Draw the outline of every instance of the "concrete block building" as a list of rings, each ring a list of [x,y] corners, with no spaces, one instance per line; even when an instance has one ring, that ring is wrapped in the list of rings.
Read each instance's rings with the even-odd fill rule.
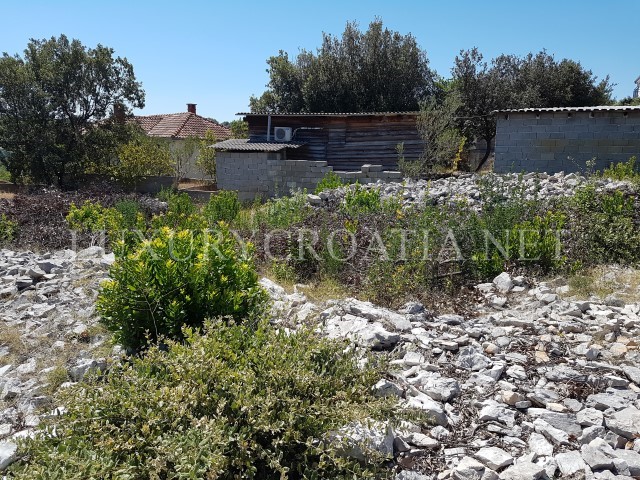
[[[560,171],[571,172],[581,172],[587,168],[587,162],[595,161],[595,169],[601,170],[612,163],[625,162],[632,156],[640,157],[640,106],[595,106],[593,107],[533,108],[498,111],[495,147],[495,158],[494,171],[500,173],[526,171],[535,171],[553,173]]]

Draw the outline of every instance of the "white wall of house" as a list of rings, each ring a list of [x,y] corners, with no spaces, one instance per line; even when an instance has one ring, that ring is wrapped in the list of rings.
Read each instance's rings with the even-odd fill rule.
[[[214,180],[211,176],[205,174],[205,172],[197,166],[197,159],[200,151],[196,149],[192,156],[184,164],[181,169],[182,177],[187,179],[208,180]],[[179,149],[183,148],[186,142],[186,139],[171,139],[169,147],[173,154]]]

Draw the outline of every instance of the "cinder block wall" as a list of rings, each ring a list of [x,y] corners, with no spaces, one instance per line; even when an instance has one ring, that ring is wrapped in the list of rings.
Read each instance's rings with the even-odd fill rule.
[[[246,201],[254,200],[257,196],[264,198],[287,195],[292,190],[303,189],[312,192],[323,177],[333,169],[324,161],[294,160],[284,160],[282,153],[252,152],[231,152],[219,151],[216,155],[217,185],[219,189],[238,191],[239,200]],[[401,173],[396,171],[384,171],[382,165],[367,165],[362,166],[361,171],[347,172],[335,172],[347,181],[365,183],[371,183],[378,180],[387,181],[402,179]]]
[[[634,155],[640,157],[640,112],[602,111],[598,112],[559,112],[540,112],[537,118],[534,112],[498,114],[495,147],[495,158],[494,171],[501,173],[507,172],[534,171],[553,173],[560,171],[571,172],[580,172],[586,170],[587,162],[595,158],[595,168],[601,170],[614,162],[624,162]]]

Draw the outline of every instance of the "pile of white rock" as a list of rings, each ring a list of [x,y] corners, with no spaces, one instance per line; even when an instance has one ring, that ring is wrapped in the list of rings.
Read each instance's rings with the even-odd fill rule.
[[[380,181],[360,186],[359,188],[380,190],[382,199],[399,198],[405,207],[429,204],[445,204],[452,201],[463,200],[471,207],[481,208],[483,196],[495,195],[506,198],[513,197],[529,200],[571,196],[577,188],[585,184],[589,180],[580,174],[559,172],[552,175],[544,173],[509,174],[464,174],[433,180],[417,180],[406,179],[402,182],[384,183]],[[343,200],[348,190],[356,188],[352,185],[321,192],[317,195],[311,194],[307,195],[309,203],[315,206],[330,206]],[[633,188],[628,182],[611,180],[606,178],[591,179],[599,190],[605,191],[618,190],[628,191]]]

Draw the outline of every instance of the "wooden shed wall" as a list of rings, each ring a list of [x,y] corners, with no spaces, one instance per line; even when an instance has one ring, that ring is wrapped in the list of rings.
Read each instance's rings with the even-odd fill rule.
[[[404,154],[406,159],[418,159],[422,152],[424,144],[417,131],[415,115],[363,116],[292,116],[272,116],[271,127],[290,127],[297,131],[293,140],[308,144],[288,154],[290,159],[324,160],[336,170],[359,170],[364,163],[381,164],[387,169],[396,169],[398,157],[396,148],[399,143],[404,143]],[[266,139],[268,116],[246,116],[249,126],[249,134],[252,139]]]

